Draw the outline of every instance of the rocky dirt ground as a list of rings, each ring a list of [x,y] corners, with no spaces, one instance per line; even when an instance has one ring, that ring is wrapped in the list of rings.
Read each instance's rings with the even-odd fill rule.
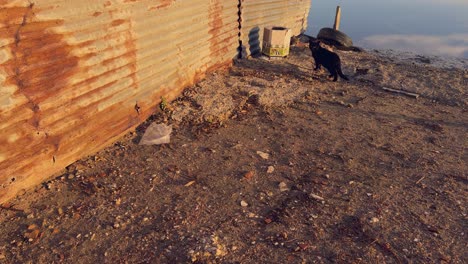
[[[330,82],[325,72],[313,72],[310,51],[305,47],[294,47],[291,56],[282,60],[249,59],[237,61],[230,70],[213,73],[197,85],[189,88],[174,102],[162,105],[163,111],[155,114],[137,129],[106,149],[71,165],[61,175],[3,205],[0,210],[0,263],[396,263],[467,263],[467,144],[467,61],[460,61],[457,67],[435,65],[437,59],[414,55],[405,57],[374,51],[360,53],[339,51],[349,81]],[[153,122],[173,125],[171,143],[157,146],[137,145],[146,128]],[[382,87],[400,89],[419,94],[419,98],[383,91]]]

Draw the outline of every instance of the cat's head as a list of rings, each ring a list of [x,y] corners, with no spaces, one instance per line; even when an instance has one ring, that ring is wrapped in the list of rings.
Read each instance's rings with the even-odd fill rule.
[[[309,39],[309,48],[311,49],[315,49],[320,48],[320,42],[321,44],[320,40],[314,39]]]

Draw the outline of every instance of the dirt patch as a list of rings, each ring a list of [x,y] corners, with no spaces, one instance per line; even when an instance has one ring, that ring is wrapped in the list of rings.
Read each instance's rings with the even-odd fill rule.
[[[231,71],[214,73],[179,97],[137,129],[107,149],[71,165],[55,179],[25,193],[1,208],[0,262],[11,263],[35,262],[170,263],[466,263],[467,165],[466,145],[467,125],[467,68],[436,68],[427,60],[399,59],[377,53],[339,52],[344,65],[344,73],[351,77],[351,82],[329,82],[325,72],[313,72],[310,50],[296,47],[288,59],[271,61],[259,59],[237,61]],[[136,145],[145,130],[152,122],[172,124],[173,132],[170,145],[142,146]],[[383,86],[421,94],[418,99],[382,91]]]

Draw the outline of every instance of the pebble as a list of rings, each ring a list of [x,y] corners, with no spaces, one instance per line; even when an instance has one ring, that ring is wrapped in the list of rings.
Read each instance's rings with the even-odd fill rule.
[[[248,171],[244,176],[244,177],[246,180],[250,180],[255,176],[255,172],[253,171]]]
[[[313,194],[310,194],[310,197],[317,200],[322,201],[324,201],[324,198],[315,194],[311,193]]]
[[[242,206],[243,207],[247,207],[249,204],[243,200],[240,202],[241,207]]]
[[[269,166],[267,170],[267,173],[270,174],[274,172],[275,168],[273,166]]]
[[[282,183],[278,183],[280,184],[278,185],[281,192],[289,191],[290,190],[286,183],[284,182],[280,182]]]
[[[257,151],[256,153],[262,158],[266,160],[270,159],[269,158],[269,154],[261,151]]]
[[[377,217],[373,217],[370,219],[370,223],[375,223],[379,222],[379,219]]]

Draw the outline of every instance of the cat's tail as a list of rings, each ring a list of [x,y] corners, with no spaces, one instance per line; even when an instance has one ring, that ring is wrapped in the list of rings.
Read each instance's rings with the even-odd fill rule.
[[[349,81],[349,78],[345,75],[343,73],[341,69],[341,68],[340,66],[337,70],[337,72],[342,79]]]

